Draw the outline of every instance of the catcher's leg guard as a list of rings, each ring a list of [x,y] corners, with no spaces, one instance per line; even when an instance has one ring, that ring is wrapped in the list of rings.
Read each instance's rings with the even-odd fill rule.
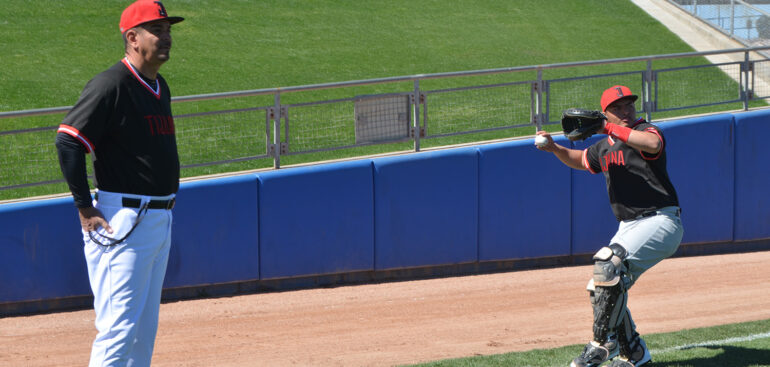
[[[636,331],[636,327],[631,317],[630,313],[627,309],[622,319],[621,324],[617,330],[618,343],[621,357],[617,365],[620,366],[640,366],[651,361],[651,356],[646,344]]]
[[[612,244],[601,249],[594,255],[594,275],[589,284],[588,288],[594,315],[593,333],[595,342],[606,343],[613,335],[617,328],[621,324],[626,313],[628,277],[624,260],[627,255],[626,250],[618,244]]]
[[[630,349],[625,349],[636,339],[640,337],[636,330],[636,326],[631,317],[630,311],[626,310],[621,321],[620,327],[618,327],[617,331],[619,344],[623,345],[625,353],[630,351]]]

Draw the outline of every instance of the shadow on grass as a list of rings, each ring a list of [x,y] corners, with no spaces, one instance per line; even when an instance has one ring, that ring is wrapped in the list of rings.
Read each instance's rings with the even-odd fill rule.
[[[721,354],[710,357],[698,357],[690,359],[675,360],[663,362],[655,362],[655,357],[649,367],[747,367],[753,367],[770,366],[770,350],[762,349],[745,348],[732,346],[706,346],[701,348],[716,350],[723,350]]]

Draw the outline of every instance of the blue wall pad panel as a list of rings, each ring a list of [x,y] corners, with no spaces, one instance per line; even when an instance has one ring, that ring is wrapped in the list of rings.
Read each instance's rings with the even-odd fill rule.
[[[735,184],[735,240],[748,240],[770,237],[770,165],[768,161],[766,144],[770,139],[770,130],[768,126],[770,118],[770,111],[765,110],[734,114],[736,131],[735,160],[736,169]]]
[[[610,206],[605,179],[603,173],[592,174],[586,170],[576,170],[572,169],[572,209],[571,213],[573,237],[572,254],[584,254],[595,253],[598,249],[607,244],[617,230],[618,224]],[[600,134],[583,141],[575,142],[571,148],[582,150],[595,143],[600,139],[606,139],[607,135]]]
[[[71,197],[0,205],[0,222],[3,228],[0,232],[0,303],[60,298],[62,297],[91,295],[83,249],[84,243],[77,211]]]
[[[684,235],[682,243],[693,243],[723,241],[731,241],[733,237],[734,185],[734,164],[733,117],[729,113],[710,116],[691,118],[657,124],[662,130],[667,143],[666,147],[669,177],[676,188],[682,210],[682,221],[684,228]]]
[[[259,270],[257,200],[257,180],[255,175],[240,175],[231,177],[191,182],[181,184],[173,214],[172,241],[171,249],[164,287],[175,287],[230,282],[259,278]]]
[[[553,154],[538,150],[533,143],[533,138],[505,143],[479,146],[479,261],[529,258],[570,254],[570,210],[571,206],[570,197],[571,186],[570,169],[559,161]],[[564,145],[570,143],[562,136],[553,136],[557,143]]]
[[[476,148],[463,148],[444,151],[427,152],[395,157],[374,159],[375,191],[375,270],[435,265],[452,264],[477,261],[478,211],[478,152]]]
[[[357,161],[286,169],[258,174],[260,185],[260,243],[261,279],[336,273],[367,270],[373,270],[374,233],[373,214],[373,185],[372,164],[370,160]]]

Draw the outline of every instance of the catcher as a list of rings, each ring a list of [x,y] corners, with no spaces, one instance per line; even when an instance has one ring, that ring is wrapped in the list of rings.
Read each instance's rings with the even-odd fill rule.
[[[594,264],[593,275],[587,286],[594,317],[593,328],[593,340],[586,345],[582,353],[571,362],[570,367],[585,367],[598,366],[611,359],[611,367],[639,367],[651,361],[650,353],[644,341],[639,335],[627,306],[628,290],[644,272],[676,251],[682,239],[683,231],[677,194],[667,174],[665,145],[666,141],[661,131],[655,126],[636,116],[635,103],[638,97],[625,86],[613,86],[603,92],[600,103],[603,112],[574,109],[566,110],[562,117],[562,127],[569,140],[584,140],[597,133],[609,135],[584,150],[570,149],[556,144],[546,131],[537,132],[548,140],[537,149],[552,153],[568,167],[604,174],[611,207],[619,223],[618,231],[593,257]]]

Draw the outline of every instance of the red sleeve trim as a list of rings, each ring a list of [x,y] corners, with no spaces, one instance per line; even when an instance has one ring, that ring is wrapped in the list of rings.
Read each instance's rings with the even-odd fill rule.
[[[80,134],[79,130],[69,125],[61,124],[60,125],[57,132],[67,134],[75,138],[81,142],[85,147],[87,153],[91,153],[94,149],[93,144],[84,136]]]
[[[582,153],[582,163],[583,165],[590,173],[595,174],[598,172],[593,171],[588,161],[587,154],[588,149],[584,149]]]
[[[661,145],[659,152],[656,155],[652,156],[648,156],[646,152],[640,151],[642,158],[646,160],[657,160],[661,155],[661,154],[665,148],[665,144],[664,140],[660,134],[660,132],[656,129],[652,127],[647,127],[649,128],[644,129],[644,131],[653,133],[654,134],[659,138]]]

